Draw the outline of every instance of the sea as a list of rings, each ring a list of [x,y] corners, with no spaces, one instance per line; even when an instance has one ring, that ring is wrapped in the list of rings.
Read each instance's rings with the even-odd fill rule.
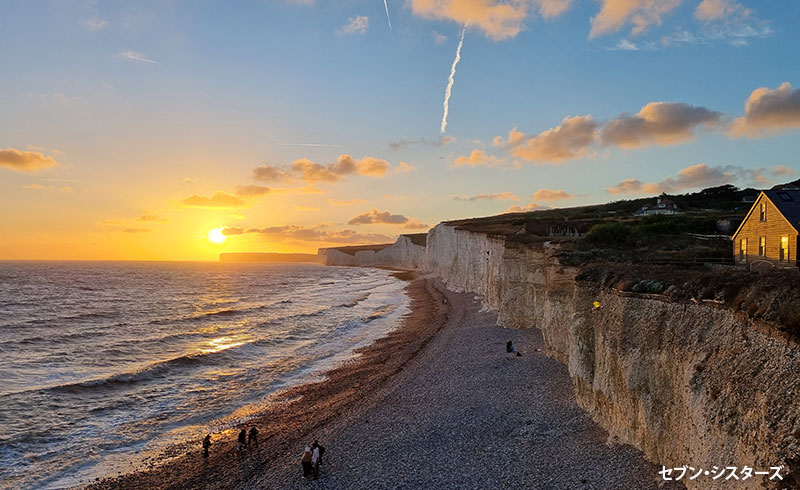
[[[221,430],[251,418],[282,389],[322,378],[324,372],[357,354],[353,352],[390,332],[410,309],[403,282],[386,270],[299,264],[238,264],[187,262],[0,262],[0,488],[65,488],[133,469],[147,455],[153,455],[177,442],[201,438],[205,433]]]

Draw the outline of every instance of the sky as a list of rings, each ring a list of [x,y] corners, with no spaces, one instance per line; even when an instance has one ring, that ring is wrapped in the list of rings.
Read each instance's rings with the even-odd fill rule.
[[[399,233],[421,233],[443,220],[685,192],[727,183],[764,188],[800,177],[800,29],[800,2],[729,0],[310,0],[177,1],[4,0],[0,5],[0,108],[0,259],[139,260],[216,260],[220,251],[315,252],[321,246],[392,242]]]

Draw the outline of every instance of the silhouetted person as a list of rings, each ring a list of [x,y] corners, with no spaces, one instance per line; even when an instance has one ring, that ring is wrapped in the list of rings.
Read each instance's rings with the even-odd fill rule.
[[[209,449],[211,445],[211,435],[209,434],[204,437],[202,444],[203,450],[203,455],[204,459],[207,459],[209,455]]]
[[[312,458],[311,465],[312,463],[313,480],[317,480],[319,475],[320,453],[320,449],[319,445],[315,442],[312,451]]]
[[[325,448],[319,444],[318,440],[314,440],[313,444],[312,445],[312,456],[313,454],[313,450],[316,448],[320,449],[319,450],[319,454],[318,458],[319,464],[322,464],[322,458],[324,454],[325,450]]]
[[[509,353],[513,353],[515,352],[512,341],[509,340],[506,344],[506,351]]]
[[[303,470],[303,477],[305,478],[311,476],[312,472],[312,453],[310,447],[306,447],[301,457],[301,462]]]
[[[258,432],[259,432],[255,426],[253,426],[250,430],[248,436],[248,445],[252,443],[257,449],[258,447]]]
[[[241,456],[245,448],[247,441],[247,433],[246,429],[243,428],[240,432],[238,436],[238,443],[237,450]]]

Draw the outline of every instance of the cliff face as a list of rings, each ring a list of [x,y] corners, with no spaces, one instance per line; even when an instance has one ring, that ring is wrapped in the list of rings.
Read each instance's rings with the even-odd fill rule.
[[[318,256],[321,263],[328,265],[351,266],[377,266],[411,270],[422,268],[426,247],[413,243],[412,238],[406,235],[401,235],[395,243],[378,250],[359,250],[349,254],[335,248],[319,249]]]
[[[451,289],[481,294],[487,307],[498,310],[498,324],[515,328],[541,328],[549,355],[568,365],[579,404],[618,441],[638,446],[652,461],[671,467],[718,468],[747,465],[763,471],[778,465],[800,467],[800,353],[797,345],[768,324],[754,322],[744,314],[702,303],[668,301],[658,296],[623,293],[592,283],[577,281],[577,268],[560,265],[552,246],[518,247],[486,235],[464,231],[441,223],[429,232],[423,268],[442,277]],[[730,488],[731,481],[706,479],[683,480],[689,488]],[[765,488],[767,480],[760,477],[736,484],[736,488]]]

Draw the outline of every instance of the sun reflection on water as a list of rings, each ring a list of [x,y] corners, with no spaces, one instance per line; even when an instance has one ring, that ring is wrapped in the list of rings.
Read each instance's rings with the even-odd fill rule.
[[[218,352],[243,345],[246,343],[247,339],[224,336],[225,337],[220,337],[209,340],[206,347],[200,347],[199,351],[205,354]]]

